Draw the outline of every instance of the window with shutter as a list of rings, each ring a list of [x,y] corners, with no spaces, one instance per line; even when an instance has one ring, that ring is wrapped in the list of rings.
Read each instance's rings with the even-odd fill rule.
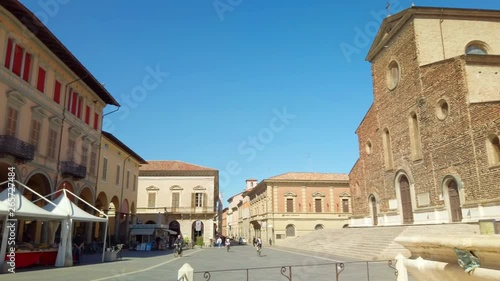
[[[321,204],[322,202],[321,201],[323,200],[319,199],[315,199],[315,212],[322,212],[322,204]]]
[[[60,104],[61,88],[61,82],[55,80],[54,90],[54,94],[53,99],[57,104]]]
[[[172,208],[174,209],[179,207],[180,199],[180,193],[176,192],[174,193],[172,193]]]
[[[40,66],[38,71],[37,86],[37,90],[43,93],[44,93],[45,87],[45,83],[46,71],[41,67]]]
[[[57,139],[58,135],[57,131],[53,129],[49,129],[49,134],[47,150],[47,157],[50,159],[55,160],[57,147]]]
[[[120,184],[120,173],[121,169],[120,165],[117,165],[116,168],[116,175],[115,184],[118,185]]]
[[[11,136],[15,136],[17,131],[17,124],[19,112],[15,109],[11,107],[8,107],[8,113],[6,123],[6,134]]]
[[[342,210],[344,213],[348,213],[349,211],[349,199],[342,199]]]
[[[99,122],[99,115],[98,113],[94,113],[94,129],[97,130],[98,130]]]
[[[41,124],[38,120],[32,119],[31,125],[30,138],[30,143],[34,145],[36,150],[38,150],[39,137],[40,137]]]
[[[151,192],[149,193],[148,194],[148,208],[155,208],[156,200],[156,193]]]
[[[103,158],[103,164],[102,179],[105,180],[107,179],[107,170],[108,160],[107,158]]]
[[[90,106],[87,105],[85,111],[85,123],[88,125],[90,125]]]
[[[23,75],[22,79],[28,82],[29,82],[30,75],[31,63],[31,54],[27,53],[25,53],[24,62]]]
[[[287,199],[286,200],[286,204],[287,202],[286,208],[287,212],[293,212],[293,198],[289,198]]]

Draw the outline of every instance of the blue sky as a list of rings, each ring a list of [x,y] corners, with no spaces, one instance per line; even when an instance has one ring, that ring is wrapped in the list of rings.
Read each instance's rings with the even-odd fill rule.
[[[370,66],[365,57],[380,21],[387,15],[386,1],[342,1],[322,0],[312,1],[226,0],[110,1],[44,0],[34,1],[22,0],[99,80],[122,105],[120,110],[105,117],[104,129],[112,133],[147,160],[178,160],[219,169],[220,185],[224,200],[244,189],[246,179],[253,178],[260,180],[286,172],[311,172],[348,173],[358,157],[358,145],[355,131],[373,100]],[[413,1],[418,6],[427,6],[500,9],[498,1],[435,0]],[[391,1],[393,14],[411,6],[412,0]],[[107,107],[104,112],[111,112],[117,108]],[[353,53],[345,53],[348,47]]]

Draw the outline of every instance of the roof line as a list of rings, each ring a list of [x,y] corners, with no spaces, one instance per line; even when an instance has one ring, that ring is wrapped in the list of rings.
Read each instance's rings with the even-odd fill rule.
[[[23,25],[34,35],[78,77],[107,104],[111,105],[120,106],[116,100],[90,72],[64,45],[33,13],[18,0],[2,0],[0,5],[13,15]]]
[[[130,155],[140,162],[140,164],[148,164],[148,162],[141,157],[135,152],[130,148],[109,132],[102,131],[102,134],[112,142],[124,150]]]

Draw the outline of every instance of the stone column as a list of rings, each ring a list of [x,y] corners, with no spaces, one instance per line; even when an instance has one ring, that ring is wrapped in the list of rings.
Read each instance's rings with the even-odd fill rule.
[[[91,222],[85,222],[85,238],[87,243],[90,243],[92,240],[92,235],[93,223]]]
[[[41,240],[41,243],[48,243],[48,236],[49,230],[48,223],[50,222],[46,221],[44,222],[42,222]]]
[[[132,214],[131,216],[132,220],[132,224],[137,224],[137,215],[136,214]]]
[[[125,230],[125,234],[124,232],[125,237],[125,241],[127,244],[129,240],[129,236],[130,220],[130,214],[126,213],[128,214],[125,214],[125,225],[126,223]]]
[[[121,214],[118,210],[115,214],[115,218],[114,235],[114,242],[116,245],[119,241],[119,234],[120,218],[120,214]]]
[[[99,224],[99,239],[102,239],[103,241],[108,238],[104,237],[105,233],[106,223],[104,222],[100,223]],[[107,215],[108,213],[108,209],[104,209],[103,212]]]

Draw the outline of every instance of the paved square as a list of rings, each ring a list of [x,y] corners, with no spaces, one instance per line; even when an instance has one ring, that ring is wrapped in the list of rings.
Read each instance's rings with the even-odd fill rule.
[[[9,281],[26,280],[49,281],[76,281],[81,280],[98,281],[167,280],[176,281],[178,271],[184,263],[189,263],[195,270],[195,280],[227,281],[232,280],[253,280],[258,281],[287,280],[291,270],[292,280],[335,280],[336,273],[335,262],[345,261],[345,269],[339,276],[339,280],[362,281],[367,279],[367,263],[351,263],[347,260],[330,255],[291,251],[281,248],[271,247],[263,249],[262,256],[258,256],[254,248],[250,246],[233,246],[228,253],[225,248],[213,248],[186,250],[183,257],[175,258],[170,251],[150,252],[125,252],[123,260],[115,262],[83,265],[65,268],[46,268],[40,267],[29,270],[19,270],[14,274],[3,274],[0,279],[7,277]],[[394,272],[385,261],[380,263],[369,263],[369,276],[371,281],[382,281],[397,280]],[[97,256],[83,256],[87,260],[100,258]],[[206,270],[211,275],[203,275]]]

